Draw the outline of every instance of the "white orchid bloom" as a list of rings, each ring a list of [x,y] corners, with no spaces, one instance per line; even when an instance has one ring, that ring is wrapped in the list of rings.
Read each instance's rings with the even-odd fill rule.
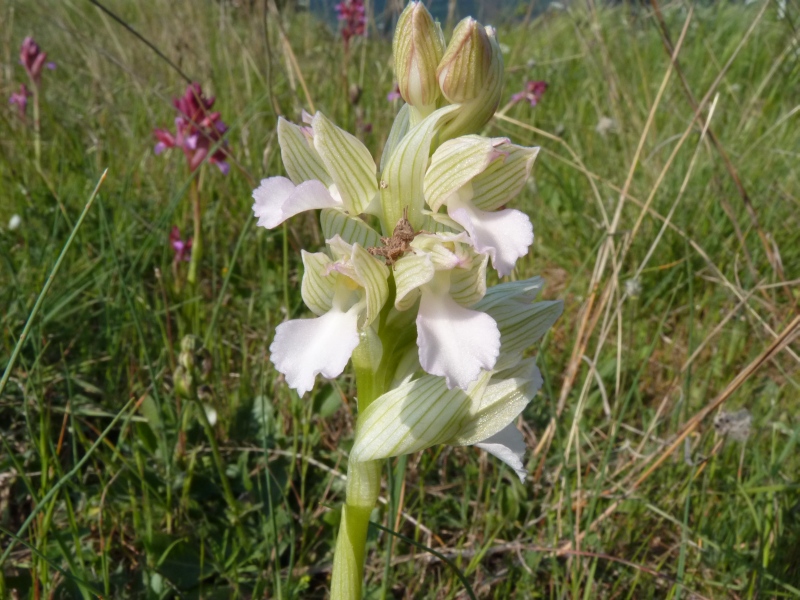
[[[528,177],[539,148],[526,148],[514,145],[504,138],[487,138],[469,134],[444,143],[434,153],[425,176],[424,186],[426,202],[435,213],[444,204],[450,218],[466,230],[477,252],[487,254],[500,276],[508,275],[513,269],[518,258],[526,255],[533,241],[533,228],[527,215],[515,209],[499,209],[517,195]]]
[[[500,333],[495,322],[488,314],[468,308],[484,297],[487,257],[474,253],[465,234],[419,234],[410,244],[413,254],[408,254],[397,261],[394,272],[396,285],[395,308],[400,311],[409,310],[419,298],[419,307],[416,320],[419,360],[423,369],[430,374],[444,377],[448,388],[456,387],[465,389],[485,371],[493,368],[500,352]]]
[[[477,306],[495,320],[501,332],[501,351],[495,371],[484,372],[466,389],[449,389],[446,380],[441,377],[426,375],[404,383],[379,397],[359,415],[355,443],[350,456],[351,462],[370,461],[419,451],[438,444],[475,445],[492,454],[513,468],[522,480],[526,473],[523,461],[525,446],[522,436],[513,423],[541,386],[542,380],[534,359],[522,359],[524,350],[543,336],[562,312],[562,302],[533,302],[542,285],[541,277],[529,280],[501,285],[491,289]]]
[[[360,341],[369,334],[369,327],[378,315],[388,296],[388,268],[358,244],[350,245],[337,236],[327,242],[333,258],[324,253],[310,253],[303,251],[302,257],[305,268],[301,291],[304,302],[317,318],[293,320],[278,325],[274,340],[270,347],[272,361],[278,370],[285,375],[287,383],[301,395],[312,389],[317,373],[331,379],[340,375]]]
[[[258,220],[257,225],[270,229],[276,227],[292,216],[308,210],[323,209],[323,231],[328,239],[343,229],[342,222],[347,221],[347,227],[358,234],[354,237],[342,236],[346,241],[367,247],[378,243],[378,234],[357,217],[362,213],[379,211],[376,199],[378,188],[375,162],[367,149],[356,137],[334,125],[321,112],[312,117],[303,115],[310,126],[301,127],[279,118],[278,136],[283,162],[289,178],[279,176],[263,179],[252,195],[254,199],[253,211]]]

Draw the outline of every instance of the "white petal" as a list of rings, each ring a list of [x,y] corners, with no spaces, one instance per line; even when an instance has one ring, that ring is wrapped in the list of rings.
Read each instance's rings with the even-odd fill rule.
[[[500,276],[508,275],[513,269],[517,259],[526,255],[533,240],[533,228],[527,215],[514,209],[509,209],[493,212],[481,211],[468,202],[452,201],[448,203],[448,214],[467,230],[477,252],[489,254],[493,265]]]
[[[487,314],[465,308],[454,301],[447,293],[435,294],[423,287],[417,321],[419,356],[421,366],[428,373],[445,377],[448,388],[458,387],[464,389],[479,377],[482,370],[491,370],[494,366],[500,351],[500,333],[494,320]]]
[[[270,347],[271,360],[279,371],[285,375],[287,383],[301,395],[313,388],[315,375],[320,374],[327,378],[333,378],[341,374],[359,342],[357,323],[358,313],[355,309],[346,313],[334,308],[319,318],[287,321],[277,326],[275,338]]]
[[[524,454],[526,450],[526,446],[521,433],[512,423],[498,433],[475,445],[498,458],[512,468],[520,478],[523,482],[527,474],[523,460]]]
[[[290,217],[307,210],[326,208],[343,208],[342,202],[334,198],[324,184],[316,180],[306,181],[296,186],[288,179],[284,177],[271,177],[261,181],[261,185],[253,191],[252,195],[254,199],[253,211],[258,220],[257,225],[270,229],[275,227]]]

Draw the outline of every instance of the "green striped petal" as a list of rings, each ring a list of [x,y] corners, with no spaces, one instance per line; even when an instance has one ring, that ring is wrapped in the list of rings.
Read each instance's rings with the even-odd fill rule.
[[[472,201],[475,207],[481,210],[492,211],[505,205],[518,195],[528,178],[539,149],[538,147],[523,147],[508,143],[503,143],[495,149],[504,154],[504,158],[493,161],[486,169],[472,180]]]
[[[322,209],[320,217],[320,221],[324,237],[327,241],[337,235],[349,244],[358,244],[365,248],[380,246],[380,235],[366,223],[358,217],[350,216],[340,210],[332,209]]]
[[[354,136],[336,126],[318,111],[312,121],[312,128],[314,132],[314,144],[327,170],[334,182],[348,213],[355,215],[363,213],[374,198],[377,192],[376,165],[367,148]]]
[[[282,159],[285,168],[290,178],[296,185],[309,180],[320,180],[327,188],[333,181],[324,166],[323,161],[306,134],[300,126],[291,123],[283,118],[279,117],[277,130]]]
[[[446,202],[449,196],[457,192],[486,170],[492,162],[502,156],[497,152],[496,147],[507,141],[503,138],[488,138],[476,135],[467,135],[443,143],[433,155],[424,179],[424,195],[428,205],[434,213]]]
[[[412,307],[419,297],[419,288],[433,279],[435,274],[435,267],[428,254],[421,253],[419,254],[408,254],[396,262],[394,266],[394,278],[396,287],[395,300],[395,308],[399,311],[405,311]]]
[[[358,283],[365,289],[366,303],[366,325],[371,324],[378,316],[389,295],[388,278],[390,273],[388,268],[379,260],[367,252],[362,246],[355,244],[352,251],[351,260],[356,273]]]
[[[385,235],[390,235],[398,221],[402,218],[404,209],[408,207],[408,218],[415,230],[420,230],[422,221],[422,212],[424,204],[423,182],[433,144],[436,140],[436,133],[459,107],[455,106],[448,106],[437,110],[407,132],[391,154],[381,175],[381,203],[383,211],[382,224]]]
[[[301,253],[304,266],[304,273],[301,286],[301,295],[306,306],[319,317],[331,310],[335,288],[335,277],[328,275],[327,268],[332,262],[329,256],[324,253],[308,253],[304,249]]]
[[[410,109],[408,104],[404,104],[394,119],[389,135],[383,149],[380,165],[381,174],[384,172],[389,159],[400,142],[410,129]]]
[[[486,271],[489,257],[486,255],[478,255],[473,258],[470,268],[456,268],[451,271],[450,280],[450,296],[461,305],[467,307],[471,307],[484,297],[486,290]]]

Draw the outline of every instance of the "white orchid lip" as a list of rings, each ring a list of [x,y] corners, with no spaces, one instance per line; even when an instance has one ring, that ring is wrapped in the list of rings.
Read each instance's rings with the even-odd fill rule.
[[[501,277],[511,273],[518,259],[526,255],[533,242],[533,227],[527,215],[515,209],[507,209],[491,212],[479,210],[471,202],[453,198],[448,203],[448,213],[452,219],[465,228],[477,252],[487,254],[491,258],[493,266]]]
[[[330,208],[344,208],[341,199],[337,199],[322,182],[315,180],[306,181],[296,185],[287,178],[278,176],[262,180],[260,186],[253,191],[252,197],[254,198],[253,211],[258,220],[257,225],[270,229],[276,227],[292,216],[308,210]]]
[[[428,373],[445,377],[448,387],[465,389],[480,376],[482,370],[492,370],[500,352],[500,333],[494,320],[487,314],[465,308],[452,299],[447,288],[441,293],[427,285],[422,291],[417,320],[419,358],[422,368]]]
[[[327,378],[335,378],[342,373],[360,340],[358,329],[358,306],[344,312],[335,306],[329,311],[318,318],[287,321],[277,326],[275,338],[270,346],[271,360],[278,370],[283,373],[289,386],[297,391],[301,396],[312,389],[316,375],[320,374]]]

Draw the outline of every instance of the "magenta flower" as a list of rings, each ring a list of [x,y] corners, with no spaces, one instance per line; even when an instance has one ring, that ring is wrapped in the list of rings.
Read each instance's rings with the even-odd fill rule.
[[[49,69],[55,69],[56,65],[52,62],[45,63],[47,55],[39,46],[32,37],[29,36],[24,39],[20,49],[20,63],[23,65],[31,80],[35,85],[39,84],[42,70],[45,66]]]
[[[341,31],[346,51],[348,49],[351,38],[357,36],[363,36],[365,32],[366,20],[365,8],[363,0],[343,0],[335,6],[338,20],[342,23]]]
[[[399,85],[396,81],[392,91],[387,94],[387,101],[392,102],[401,98],[401,94],[400,92]]]
[[[20,118],[25,119],[27,104],[27,98],[32,94],[23,83],[20,86],[20,91],[16,93],[12,93],[9,100],[10,104],[16,104],[19,112]]]
[[[169,237],[172,248],[175,252],[174,263],[178,263],[181,261],[189,262],[191,256],[192,242],[192,238],[190,237],[185,241],[181,239],[180,229],[176,226],[173,226]]]
[[[173,100],[173,104],[180,114],[175,120],[176,131],[174,135],[168,130],[156,128],[153,133],[157,140],[154,150],[157,155],[169,148],[182,148],[192,172],[208,157],[212,147],[222,140],[227,128],[219,112],[210,112],[216,98],[204,98],[200,84],[195,82],[188,86],[183,96]],[[223,174],[227,174],[229,170],[226,153],[223,147],[218,147],[207,160],[211,163],[215,164]]]
[[[544,81],[527,81],[524,91],[512,95],[511,100],[512,104],[524,99],[528,101],[531,106],[536,106],[540,101],[544,93],[548,87],[548,83]]]

